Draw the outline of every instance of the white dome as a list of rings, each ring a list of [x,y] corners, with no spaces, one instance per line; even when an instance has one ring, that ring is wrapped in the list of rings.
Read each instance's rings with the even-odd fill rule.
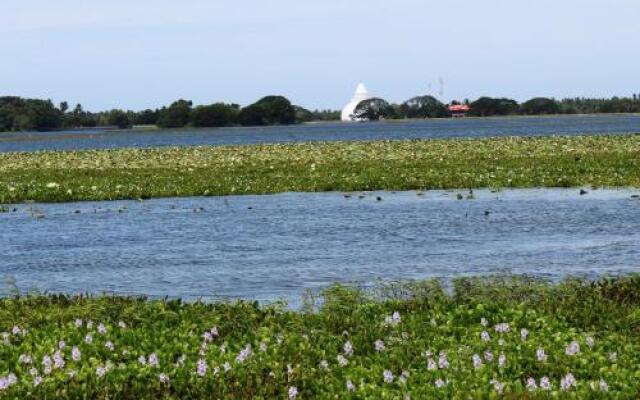
[[[365,100],[371,99],[373,96],[370,95],[363,83],[359,83],[355,92],[354,96],[350,102],[346,105],[342,111],[341,120],[345,122],[349,122],[356,121],[356,118],[352,117],[354,112],[359,103]]]

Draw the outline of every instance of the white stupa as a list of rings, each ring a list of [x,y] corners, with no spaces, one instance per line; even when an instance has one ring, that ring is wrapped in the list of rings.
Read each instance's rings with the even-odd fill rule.
[[[370,95],[363,83],[359,83],[355,92],[354,96],[350,102],[346,105],[342,111],[341,117],[341,121],[350,122],[358,120],[352,116],[354,112],[359,103],[365,100],[371,99],[373,96]]]

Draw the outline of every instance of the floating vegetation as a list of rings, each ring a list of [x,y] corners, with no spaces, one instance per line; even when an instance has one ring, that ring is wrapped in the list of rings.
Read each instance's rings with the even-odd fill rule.
[[[157,399],[162,398],[294,399],[333,398],[416,399],[485,398],[601,398],[635,399],[640,391],[640,340],[640,276],[590,282],[570,279],[555,285],[520,277],[466,278],[455,281],[450,294],[436,281],[384,285],[365,291],[337,285],[327,290],[320,300],[308,295],[301,311],[293,311],[279,305],[261,306],[252,302],[202,304],[113,297],[70,297],[59,295],[4,298],[0,302],[0,397],[40,399],[109,398]]]
[[[29,201],[50,202],[86,200],[145,199],[156,197],[278,193],[292,191],[306,192],[329,191],[354,192],[380,190],[410,190],[523,187],[640,186],[640,135],[552,137],[511,137],[503,138],[311,143],[208,147],[190,147],[20,153],[0,153],[0,204]]]

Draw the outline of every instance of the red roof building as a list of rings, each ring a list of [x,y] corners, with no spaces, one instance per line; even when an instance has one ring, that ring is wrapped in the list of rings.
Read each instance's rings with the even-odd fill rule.
[[[463,104],[459,104],[455,105],[449,105],[448,108],[454,118],[459,117],[464,117],[466,114],[470,109],[469,105]]]

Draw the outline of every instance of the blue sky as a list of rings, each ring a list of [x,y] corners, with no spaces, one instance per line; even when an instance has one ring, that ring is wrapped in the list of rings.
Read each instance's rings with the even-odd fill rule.
[[[183,97],[200,104],[221,101],[248,104],[266,94],[283,94],[296,103],[311,108],[340,108],[349,100],[358,81],[364,81],[372,93],[396,102],[430,91],[438,96],[440,76],[444,81],[444,101],[489,95],[511,97],[521,101],[539,95],[559,97],[629,95],[640,92],[640,0],[397,0],[393,1],[365,0],[135,0],[2,0],[0,7],[0,94],[67,100],[93,110],[112,108],[140,109],[162,105]]]

